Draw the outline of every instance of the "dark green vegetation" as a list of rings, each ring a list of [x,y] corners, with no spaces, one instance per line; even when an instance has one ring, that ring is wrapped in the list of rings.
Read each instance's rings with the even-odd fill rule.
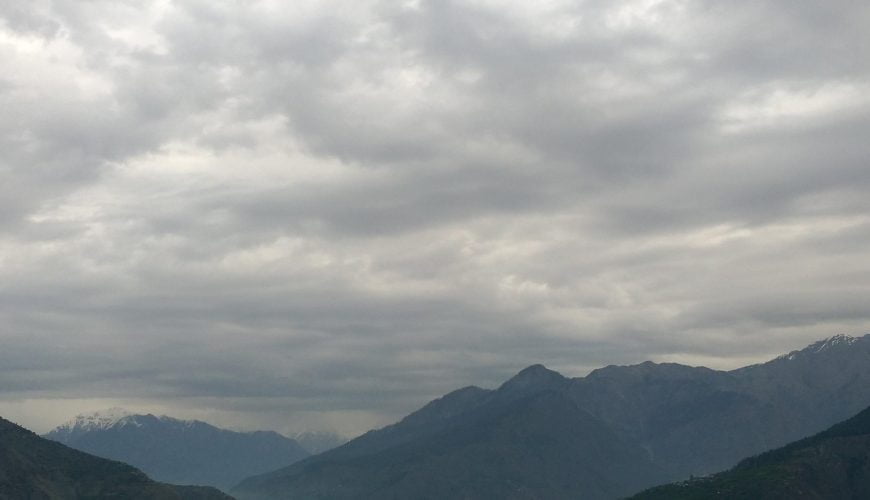
[[[856,416],[814,436],[742,461],[734,469],[712,476],[655,488],[634,496],[633,500],[701,500],[713,498],[755,500],[828,499],[857,500],[870,499],[870,407]]]
[[[19,426],[0,418],[0,499],[7,500],[77,499],[86,500],[112,499],[121,500],[227,500],[231,498],[215,489],[207,487],[177,486],[164,484],[153,481],[140,471],[126,464],[96,457],[77,451],[55,442],[44,439]]]
[[[257,432],[243,433],[224,430],[199,421],[186,421],[151,415],[130,415],[105,428],[60,427],[44,436],[80,450],[102,457],[129,463],[157,480],[175,484],[196,484],[213,486],[226,490],[246,477],[283,467],[308,456],[307,452],[293,440],[274,432]]]
[[[870,403],[870,336],[855,339],[839,335],[766,363],[729,371],[648,362],[632,366],[611,366],[597,370],[582,378],[568,379],[539,365],[524,370],[495,391],[469,387],[436,400],[394,425],[368,433],[343,446],[279,470],[245,480],[231,491],[241,499],[461,498],[466,499],[505,498],[512,499],[619,498],[653,485],[724,470],[735,465],[739,460],[817,432],[858,412]]]

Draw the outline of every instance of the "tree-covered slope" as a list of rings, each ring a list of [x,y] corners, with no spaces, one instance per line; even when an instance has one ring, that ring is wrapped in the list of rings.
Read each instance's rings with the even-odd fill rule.
[[[711,476],[654,488],[631,498],[634,500],[698,500],[714,498],[756,500],[810,500],[851,499],[858,500],[870,498],[870,407],[856,416],[814,436],[790,444],[784,447],[744,460],[731,470]]]

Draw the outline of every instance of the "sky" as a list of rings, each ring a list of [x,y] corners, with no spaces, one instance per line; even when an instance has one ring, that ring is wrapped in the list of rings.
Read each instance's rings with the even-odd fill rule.
[[[5,0],[0,9],[0,415],[43,433],[78,413],[114,406],[204,420],[234,429],[327,430],[353,435],[390,423],[445,392],[468,385],[492,387],[534,362],[576,377],[602,366],[654,360],[729,369],[762,361],[835,334],[861,335],[870,330],[870,4],[861,1],[743,0],[403,1]]]

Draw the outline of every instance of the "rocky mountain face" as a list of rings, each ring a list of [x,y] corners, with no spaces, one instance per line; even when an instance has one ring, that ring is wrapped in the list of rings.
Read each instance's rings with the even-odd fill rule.
[[[178,500],[232,500],[228,496],[210,487],[178,486],[159,483],[150,479],[142,472],[126,464],[96,457],[43,438],[0,417],[0,499],[7,500],[38,499],[72,500],[83,499]]]
[[[180,420],[165,416],[137,415],[116,409],[78,417],[46,434],[47,438],[95,455],[132,464],[157,480],[175,484],[194,484],[214,486],[226,490],[245,477],[265,472],[291,464],[310,455],[298,443],[277,433],[264,431],[243,433],[220,429],[200,421]]]
[[[609,366],[572,380],[539,365],[528,367],[494,391],[469,386],[437,399],[398,423],[364,435],[340,447],[277,471],[245,480],[231,491],[241,499],[316,498],[443,498],[445,493],[454,498],[618,498],[652,485],[723,470],[734,465],[740,459],[820,431],[870,405],[870,335],[859,338],[836,336],[764,363],[730,371],[647,362],[631,366]],[[574,483],[569,479],[571,475],[588,479]],[[494,489],[499,484],[510,491]]]
[[[777,500],[826,499],[852,499],[857,500],[870,498],[870,406],[856,416],[814,436],[742,461],[731,470],[711,476],[654,488],[632,497],[633,500],[702,500],[718,498],[727,499]]]

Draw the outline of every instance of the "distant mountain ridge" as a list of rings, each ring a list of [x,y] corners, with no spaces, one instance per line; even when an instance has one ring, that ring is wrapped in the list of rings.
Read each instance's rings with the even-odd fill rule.
[[[0,417],[0,500],[44,499],[63,500],[92,499],[165,500],[233,500],[228,496],[210,487],[178,486],[159,483],[150,479],[142,472],[126,464],[96,457],[70,448],[59,443],[42,438],[31,432]]]
[[[197,420],[181,420],[166,416],[134,414],[118,408],[88,414],[83,414],[47,433],[44,437],[98,456],[129,463],[158,480],[175,484],[196,484],[213,486],[226,490],[244,477],[288,465],[310,455],[295,441],[272,431],[238,432],[221,429]]]
[[[579,442],[591,438],[590,433],[606,437],[593,455],[617,457],[600,488],[574,491],[575,498],[618,498],[652,485],[723,470],[744,458],[822,430],[870,405],[870,335],[858,338],[838,335],[764,363],[727,371],[665,363],[646,362],[629,366],[608,366],[571,380],[538,364],[525,369],[493,391],[469,386],[433,401],[396,424],[366,434],[338,448],[274,472],[247,479],[230,491],[240,499],[389,498],[437,498],[433,491],[468,499],[501,498],[571,498],[567,492],[582,486],[573,484],[558,466],[542,464],[571,463],[572,474],[596,475],[599,461],[581,448],[558,447],[558,441]],[[515,490],[488,496],[485,478],[501,475],[514,478]],[[478,429],[477,437],[462,441],[452,435],[463,435],[468,428]],[[516,463],[541,465],[539,469],[529,465],[525,471],[511,469]],[[497,449],[513,458],[499,463]],[[573,426],[559,420],[566,411]],[[450,474],[452,464],[462,464],[462,469]],[[516,446],[521,435],[528,447]],[[416,463],[415,470],[407,470],[406,463]],[[533,400],[536,413],[526,411]],[[485,434],[491,429],[500,429],[503,433]],[[470,460],[487,456],[492,460]]]
[[[347,442],[349,440],[341,435],[332,432],[320,431],[306,431],[289,435],[290,438],[293,439],[310,454],[313,455],[335,448]]]

